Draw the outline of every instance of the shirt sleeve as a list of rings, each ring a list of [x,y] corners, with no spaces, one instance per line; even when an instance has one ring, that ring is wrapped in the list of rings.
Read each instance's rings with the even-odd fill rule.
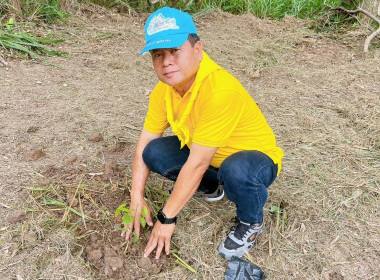
[[[159,83],[153,90],[150,96],[149,101],[149,105],[147,114],[145,120],[144,124],[144,128],[148,131],[155,134],[159,134],[165,131],[169,126],[167,119],[166,107],[165,100],[164,95],[165,97],[165,87]]]
[[[221,147],[225,146],[230,137],[236,128],[242,116],[246,105],[242,97],[234,91],[222,91],[214,94],[202,107],[199,121],[195,129],[193,136],[193,143],[210,147]]]

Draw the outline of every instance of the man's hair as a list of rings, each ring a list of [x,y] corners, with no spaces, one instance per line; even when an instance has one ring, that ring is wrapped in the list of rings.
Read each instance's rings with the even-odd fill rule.
[[[192,47],[194,47],[195,43],[199,41],[200,41],[200,39],[198,35],[194,33],[190,33],[188,37],[188,39]]]

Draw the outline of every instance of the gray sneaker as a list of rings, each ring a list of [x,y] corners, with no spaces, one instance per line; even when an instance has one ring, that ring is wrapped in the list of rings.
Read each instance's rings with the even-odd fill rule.
[[[222,186],[220,185],[218,185],[217,190],[216,188],[215,192],[209,194],[205,193],[200,193],[196,192],[195,194],[201,195],[204,199],[205,200],[209,202],[213,202],[218,201],[222,199],[223,199],[224,195],[224,191]]]
[[[235,217],[234,220],[235,225],[231,228],[224,242],[221,243],[218,249],[218,251],[223,258],[229,259],[233,256],[241,257],[247,252],[251,250],[258,236],[262,231],[264,227],[264,221],[260,224],[251,224],[243,222],[237,217]]]
[[[206,193],[206,192],[201,190],[197,190],[194,195],[200,196],[204,198],[205,201],[212,202],[218,201],[224,198],[224,191],[222,186],[220,184],[215,191],[211,193]],[[171,194],[173,190],[173,188],[171,188],[168,190],[169,194]]]

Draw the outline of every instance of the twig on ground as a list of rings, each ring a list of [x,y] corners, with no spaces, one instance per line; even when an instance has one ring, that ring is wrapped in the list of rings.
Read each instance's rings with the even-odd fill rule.
[[[128,124],[123,125],[127,128],[134,130],[140,131],[142,129],[129,124]]]
[[[273,249],[271,239],[271,237],[269,237],[268,240],[269,254],[269,256],[272,256],[273,254]]]
[[[47,178],[45,176],[38,172],[32,169],[31,170],[31,171],[42,178]]]
[[[5,66],[9,65],[8,64],[4,59],[2,55],[0,53],[0,62]]]
[[[195,218],[189,221],[190,222],[192,223],[197,221],[210,215],[210,212],[209,212],[205,214]]]
[[[86,191],[95,193],[104,194],[104,191],[101,191],[93,189],[88,188],[83,186],[83,191]],[[77,187],[70,184],[64,184],[63,186],[66,188],[75,188]],[[92,174],[94,173],[89,173],[90,177],[91,175]]]
[[[42,211],[46,213],[50,216],[53,216],[48,212],[50,211],[45,210],[37,201],[34,197],[30,195],[30,197],[36,205],[40,208],[41,208]]]
[[[194,257],[192,257],[193,260],[197,262],[203,266],[208,270],[212,269],[211,268],[210,265],[207,264],[200,259],[198,259]]]
[[[4,208],[13,209],[11,207],[0,202],[0,205],[4,207]]]
[[[62,276],[62,279],[67,279],[67,277],[81,279],[85,279],[80,276],[72,275],[68,274],[54,273],[53,274],[53,275]],[[38,278],[38,280],[47,280],[52,278]]]
[[[90,200],[93,205],[102,213],[103,213],[103,214],[105,218],[108,222],[111,226],[113,224],[112,222],[104,212],[104,210],[97,205],[95,201],[94,201],[92,197],[90,197]]]
[[[0,272],[5,270],[12,266],[17,264],[21,262],[23,260],[19,260],[19,261],[12,263],[2,268],[0,268]]]
[[[104,174],[104,172],[95,172],[93,173],[88,173],[88,175],[93,176],[99,176]]]
[[[21,225],[20,236],[21,234],[21,246],[25,245],[24,244],[24,225]]]
[[[246,252],[244,256],[248,259],[248,261],[254,264],[255,262],[255,261],[251,255],[247,252],[247,254]]]
[[[123,243],[121,247],[125,245],[123,244],[126,244],[126,246],[123,252],[124,255],[126,255],[128,251],[129,245],[130,238],[127,242]]]
[[[66,219],[70,210],[71,209],[75,198],[78,192],[80,185],[81,187],[81,182],[80,182],[77,187],[75,192],[71,201],[68,202],[70,203],[68,208],[66,210],[61,220],[61,222],[64,222]]]
[[[375,37],[380,34],[380,19],[373,15],[369,12],[368,11],[361,8],[360,7],[354,10],[349,10],[341,6],[337,7],[339,8],[331,8],[334,10],[341,10],[349,14],[353,14],[362,13],[378,23],[379,25],[378,29],[376,30],[366,38],[364,45],[364,52],[367,54],[370,43],[374,37]],[[379,10],[380,6],[380,4],[378,7]]]
[[[79,207],[82,215],[82,219],[84,226],[84,227],[87,231],[86,221],[85,223],[85,217],[82,205],[80,194],[78,194]],[[74,201],[74,198],[73,199]]]

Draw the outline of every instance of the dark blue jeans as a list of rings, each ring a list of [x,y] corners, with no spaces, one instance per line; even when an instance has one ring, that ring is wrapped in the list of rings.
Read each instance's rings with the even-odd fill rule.
[[[258,151],[241,151],[230,156],[224,160],[219,169],[211,166],[206,171],[199,186],[198,191],[207,192],[211,190],[215,190],[219,183],[223,186],[224,190],[228,198],[237,205],[237,216],[243,221],[249,223],[260,223],[263,219],[263,208],[267,199],[267,189],[273,182],[277,176],[278,166],[273,163],[272,159],[263,153]],[[148,144],[143,153],[143,160],[150,170],[163,176],[175,182],[182,167],[186,162],[190,152],[189,148],[186,146],[180,150],[180,142],[176,136],[170,136],[153,140]]]

